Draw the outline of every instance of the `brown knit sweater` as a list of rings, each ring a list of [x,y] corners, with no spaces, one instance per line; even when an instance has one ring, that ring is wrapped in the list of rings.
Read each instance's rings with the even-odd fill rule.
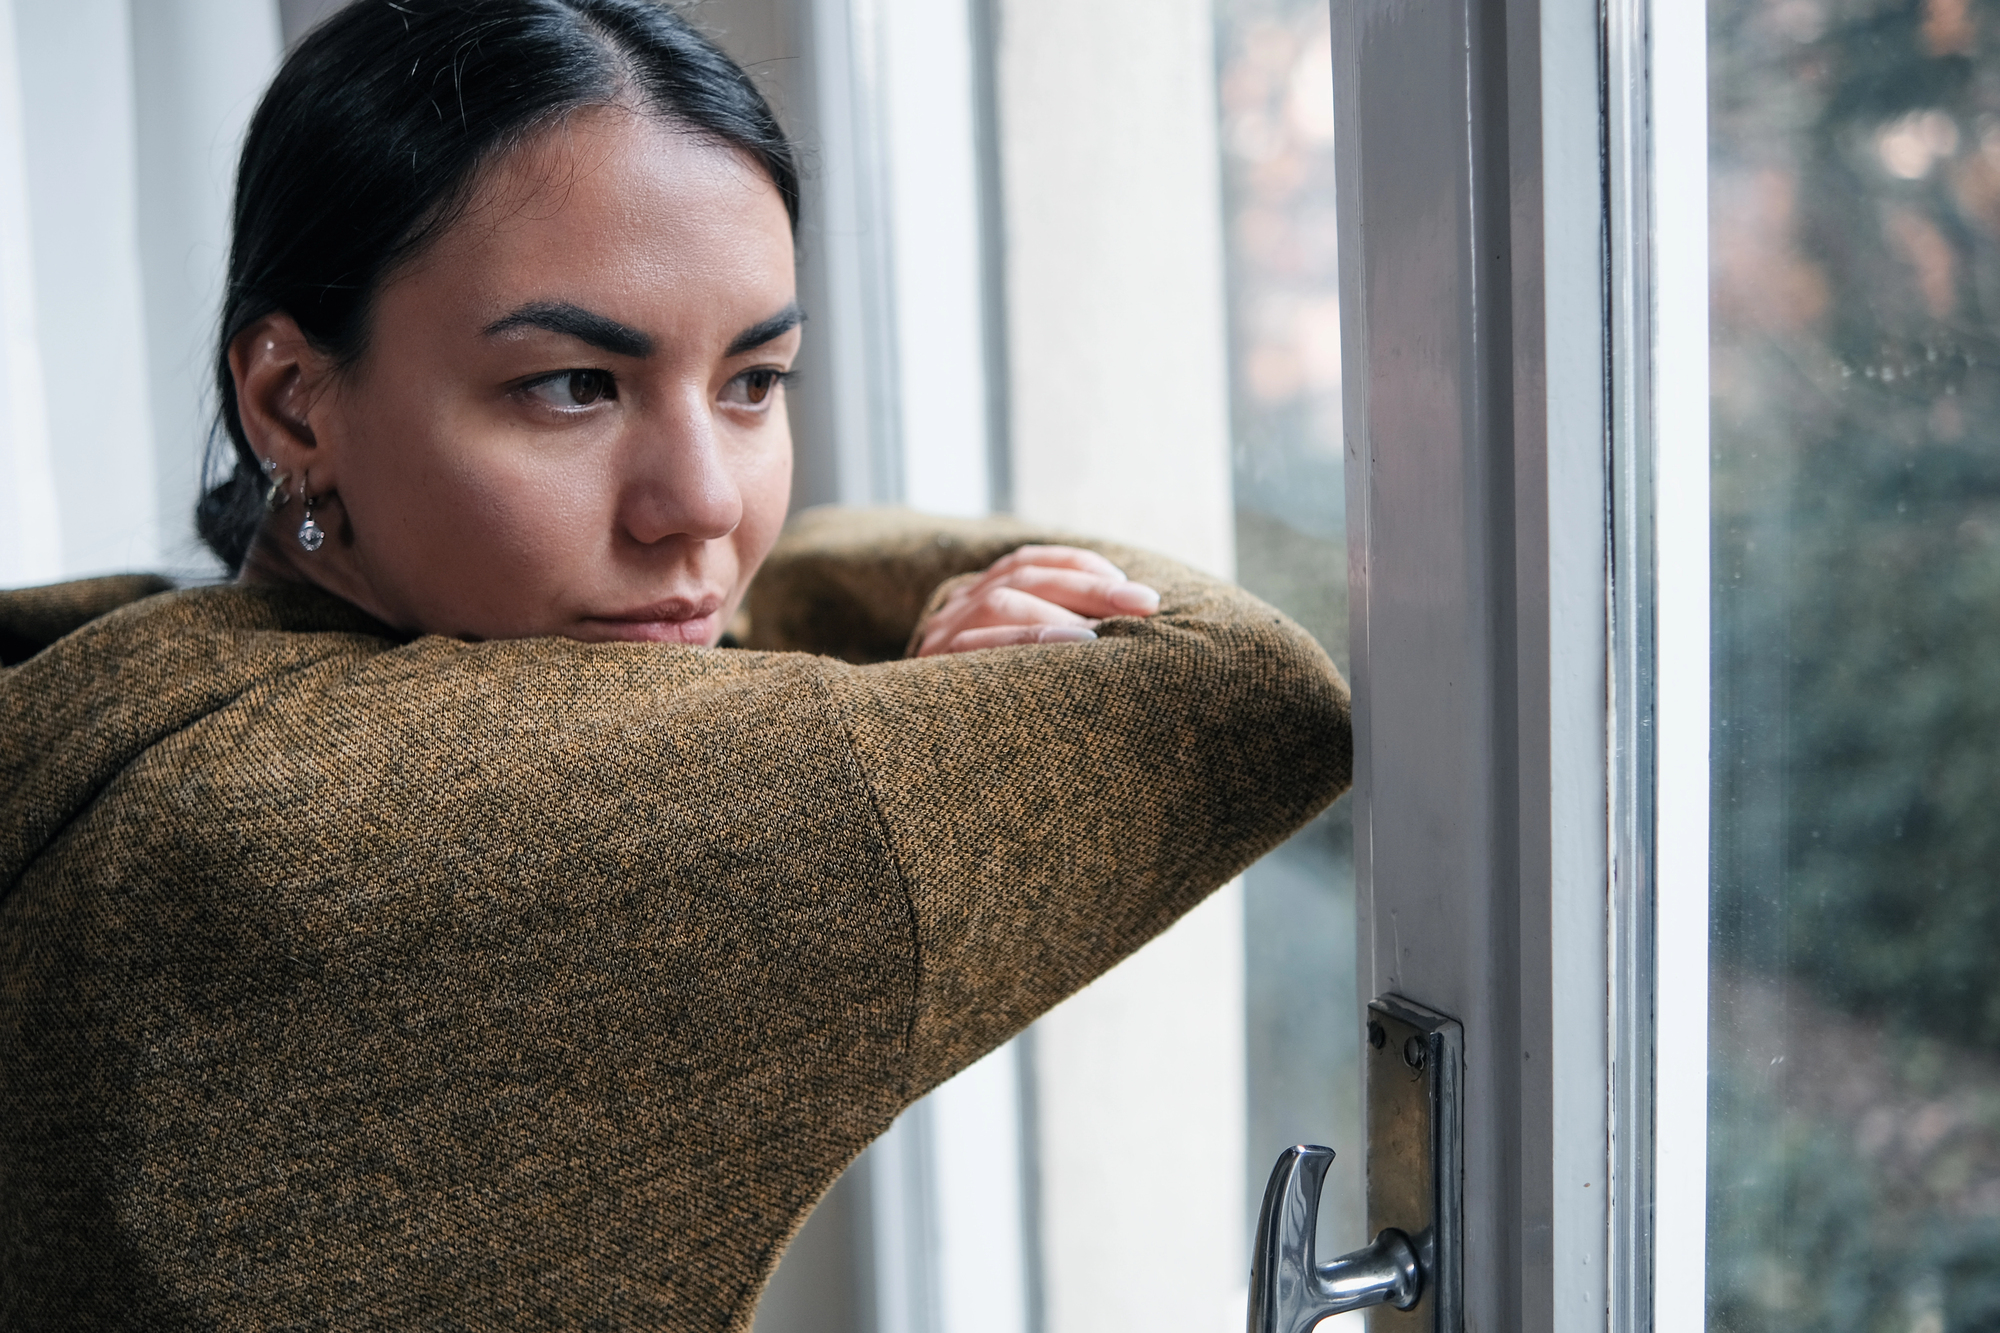
[[[1348,696],[1328,659],[1296,625],[1239,591],[1137,550],[1099,547],[1164,598],[1156,618],[1106,621],[1098,641],[895,661],[940,583],[1039,535],[1007,526],[822,512],[796,522],[752,592],[753,651],[404,637],[308,588],[161,590],[156,580],[107,580],[1,595],[0,733],[0,1328],[747,1330],[758,1293],[799,1222],[851,1158],[905,1106],[1131,952],[1333,799],[1350,775]]]

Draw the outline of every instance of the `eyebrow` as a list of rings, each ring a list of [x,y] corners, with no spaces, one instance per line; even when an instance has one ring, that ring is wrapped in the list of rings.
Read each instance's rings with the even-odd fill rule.
[[[487,336],[495,336],[517,328],[537,328],[573,338],[615,355],[638,358],[650,355],[654,349],[654,340],[648,335],[607,317],[566,302],[539,302],[525,305],[488,325],[482,332]]]
[[[491,337],[519,328],[538,328],[576,339],[617,355],[643,359],[655,349],[651,336],[602,315],[567,302],[538,302],[525,305],[486,326],[482,333]],[[806,315],[795,301],[775,314],[736,335],[724,353],[731,358],[769,343],[802,324]]]
[[[806,318],[798,303],[793,302],[772,316],[752,326],[736,336],[725,351],[725,357],[733,357],[761,346],[774,340],[802,324]]]

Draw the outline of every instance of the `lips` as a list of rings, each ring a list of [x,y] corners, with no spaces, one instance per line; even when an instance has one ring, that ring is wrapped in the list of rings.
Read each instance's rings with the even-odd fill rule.
[[[724,600],[720,595],[711,594],[699,599],[675,598],[609,615],[587,617],[584,621],[587,637],[607,641],[670,643],[710,645],[719,637],[718,617]]]

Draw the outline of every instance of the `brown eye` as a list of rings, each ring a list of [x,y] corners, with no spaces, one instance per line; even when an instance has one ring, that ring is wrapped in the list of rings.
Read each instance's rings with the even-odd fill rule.
[[[581,406],[615,397],[615,386],[608,372],[593,370],[578,370],[570,373],[569,378],[570,397]]]
[[[616,381],[611,372],[592,369],[576,369],[558,373],[525,386],[526,391],[548,405],[560,409],[572,409],[590,406],[601,401],[615,400],[617,396]]]
[[[724,390],[723,397],[725,401],[753,407],[763,407],[769,402],[774,391],[786,378],[785,372],[766,367],[746,371],[734,378]]]

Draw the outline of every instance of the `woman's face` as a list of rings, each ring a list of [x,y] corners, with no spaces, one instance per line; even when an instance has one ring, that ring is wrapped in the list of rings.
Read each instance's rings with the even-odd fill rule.
[[[292,539],[304,511],[296,497],[261,538],[250,571],[308,578],[404,629],[480,639],[541,635],[713,645],[783,525],[792,459],[783,382],[800,344],[790,228],[776,187],[744,156],[644,113],[607,107],[578,114],[489,169],[466,215],[377,294],[365,356],[345,371],[327,365],[280,315],[245,332],[231,348],[246,428],[258,453],[310,488],[327,541],[309,554]]]

